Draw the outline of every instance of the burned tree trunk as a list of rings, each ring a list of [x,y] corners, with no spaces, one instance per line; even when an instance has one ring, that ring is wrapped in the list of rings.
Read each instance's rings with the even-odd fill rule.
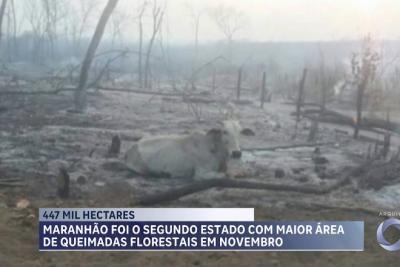
[[[327,85],[323,81],[321,96],[321,110],[322,114],[324,112],[326,108],[327,96],[327,89],[328,91]]]
[[[300,121],[301,111],[304,101],[304,88],[307,75],[307,68],[304,68],[301,80],[299,86],[298,98],[296,104],[296,115],[295,132],[293,136],[292,135],[293,140],[297,135],[298,125]]]
[[[139,88],[143,88],[143,84],[142,69],[142,57],[143,39],[143,27],[141,19],[140,18],[139,25],[139,45],[138,62],[138,72]]]
[[[302,78],[300,82],[299,88],[298,97],[296,105],[296,122],[299,122],[300,120],[301,108],[303,104],[304,100],[304,88],[307,75],[307,68],[304,68]]]
[[[212,92],[215,92],[216,88],[216,69],[214,66],[213,70],[212,79]]]
[[[384,136],[384,140],[383,145],[382,153],[381,153],[383,158],[386,158],[388,155],[390,151],[391,138],[391,134],[390,133],[386,133]]]
[[[115,7],[118,1],[119,0],[109,0],[106,6],[103,11],[98,23],[96,29],[89,46],[82,64],[80,75],[79,83],[76,89],[74,99],[75,97],[75,105],[76,111],[82,112],[86,107],[86,90],[88,77],[91,66],[98,46],[102,38],[107,22]]]
[[[262,84],[261,95],[260,107],[263,108],[264,106],[266,91],[266,72],[263,72]]]
[[[143,88],[143,66],[142,62],[143,54],[143,16],[146,9],[146,1],[142,6],[138,16],[139,24],[138,22],[139,31],[139,35],[138,54],[138,74],[139,88]]]
[[[140,199],[137,199],[135,204],[146,206],[168,202],[176,200],[184,196],[214,188],[231,188],[244,189],[267,190],[285,191],[321,195],[328,193],[335,190],[348,183],[355,170],[351,170],[349,173],[345,173],[345,175],[330,185],[322,187],[306,186],[301,186],[261,182],[237,180],[229,178],[222,178],[209,179],[198,181],[162,192],[146,196]]]
[[[64,198],[64,199],[69,197],[70,187],[70,177],[67,171],[64,167],[61,167],[59,170],[59,174],[57,178],[57,193],[60,198]]]
[[[371,37],[367,36],[363,42],[363,50],[360,56],[354,53],[351,61],[352,71],[357,87],[357,94],[356,105],[357,111],[354,130],[354,138],[358,138],[360,127],[362,125],[363,121],[362,115],[363,103],[365,92],[370,82],[372,82],[375,77],[378,64],[380,57],[378,53],[374,51],[373,46],[373,41]]]
[[[150,58],[152,51],[153,46],[157,35],[160,30],[162,24],[164,13],[164,9],[159,8],[156,3],[154,3],[153,12],[153,31],[147,49],[145,61],[144,74],[144,87],[146,88],[150,87]]]
[[[236,100],[239,101],[240,99],[241,89],[242,73],[242,67],[240,67],[238,71],[238,76],[236,90]]]
[[[311,125],[310,130],[307,141],[310,142],[316,141],[315,140],[318,134],[318,130],[319,126],[318,120],[313,120]]]
[[[114,135],[112,139],[112,141],[108,151],[108,156],[113,157],[118,156],[120,152],[121,142],[121,140],[119,136],[118,135]]]
[[[355,139],[358,138],[359,134],[360,126],[362,123],[362,117],[363,101],[365,89],[367,84],[365,83],[367,82],[362,82],[362,83],[358,85],[357,92],[357,97],[356,106],[357,112],[355,121],[354,126],[354,134],[353,136]]]

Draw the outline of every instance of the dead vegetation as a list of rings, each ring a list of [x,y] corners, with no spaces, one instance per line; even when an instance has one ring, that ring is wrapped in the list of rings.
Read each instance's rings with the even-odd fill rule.
[[[14,4],[3,0],[0,9],[0,38],[4,14],[7,14],[8,49],[16,58],[15,62],[2,62],[0,73],[0,260],[0,266],[58,266],[58,256],[64,260],[60,266],[79,265],[78,260],[96,258],[90,255],[37,255],[36,250],[37,207],[189,206],[198,207],[256,207],[257,219],[356,219],[365,218],[375,224],[379,209],[394,209],[399,207],[400,179],[400,134],[398,80],[400,69],[384,65],[371,36],[365,38],[346,64],[330,64],[320,47],[319,59],[306,65],[283,67],[271,57],[268,61],[255,52],[256,59],[236,49],[234,39],[241,30],[245,19],[242,13],[227,6],[215,6],[209,15],[227,41],[209,49],[214,53],[200,55],[199,30],[203,12],[192,12],[195,32],[193,54],[186,54],[183,48],[174,54],[166,42],[164,23],[168,18],[166,5],[157,1],[140,1],[134,17],[138,27],[139,39],[137,47],[123,48],[114,44],[120,31],[121,18],[114,13],[118,0],[109,0],[86,47],[83,32],[93,8],[83,3],[79,13],[80,20],[72,21],[71,48],[64,48],[80,59],[62,66],[52,66],[60,59],[71,59],[71,54],[56,53],[64,40],[57,41],[57,22],[69,16],[61,16],[63,7],[51,1],[30,2],[27,19],[33,27],[31,41],[33,53],[26,70],[17,60],[19,53],[8,46],[19,38],[11,33]],[[125,151],[144,136],[186,134],[196,130],[208,131],[219,121],[228,118],[239,120],[244,127],[241,143],[242,161],[231,163],[229,177],[199,181],[161,177],[149,177],[132,172],[124,164]],[[232,254],[210,253],[198,256],[191,264],[182,259],[181,266],[200,265],[205,258],[216,266],[231,265]],[[155,265],[175,262],[175,254],[139,254],[137,263],[149,266],[157,256]],[[294,264],[307,267],[310,263],[300,256],[287,255],[280,259],[272,253],[270,265],[283,266]],[[131,266],[130,258],[122,254],[106,254],[98,258],[98,266],[117,262]],[[254,263],[264,266],[265,256],[236,255],[241,265]],[[367,248],[375,250],[369,259],[373,267],[379,251],[373,241],[375,228],[368,230]],[[113,22],[112,44],[100,45],[108,20]],[[356,264],[367,262],[363,256],[358,256]],[[51,58],[50,67],[45,66],[45,58]],[[385,257],[388,266],[397,262]],[[337,264],[332,259],[328,259],[332,266]],[[355,255],[345,254],[349,260]],[[396,65],[395,57],[389,64]]]

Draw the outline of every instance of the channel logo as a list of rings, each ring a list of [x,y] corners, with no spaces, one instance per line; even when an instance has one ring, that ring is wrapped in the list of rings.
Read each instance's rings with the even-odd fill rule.
[[[394,227],[400,231],[400,219],[390,218],[381,223],[378,227],[377,232],[377,240],[380,246],[386,250],[389,251],[400,251],[400,239],[396,242],[395,243],[391,243],[386,240],[384,236],[385,231],[390,227]]]

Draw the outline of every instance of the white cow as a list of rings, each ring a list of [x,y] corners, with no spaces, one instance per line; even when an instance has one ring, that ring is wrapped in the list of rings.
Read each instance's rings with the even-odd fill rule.
[[[241,155],[239,144],[239,135],[241,128],[238,121],[230,120],[222,123],[221,127],[211,129],[207,133],[195,132],[188,135],[161,136],[142,139],[132,146],[126,153],[125,158],[125,162],[128,167],[134,171],[141,174],[148,175],[202,179],[203,178],[224,177],[228,159],[232,158],[239,159]]]

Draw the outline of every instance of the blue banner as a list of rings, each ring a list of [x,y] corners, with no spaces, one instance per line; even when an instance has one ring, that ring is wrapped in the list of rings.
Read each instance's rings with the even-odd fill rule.
[[[169,221],[161,222],[117,221],[39,221],[39,250],[183,250],[199,250],[203,251],[218,250],[244,250],[299,251],[364,251],[364,221],[326,221],[322,222],[310,221],[274,221],[252,222],[247,221],[241,222],[184,222],[180,221],[174,222]]]

